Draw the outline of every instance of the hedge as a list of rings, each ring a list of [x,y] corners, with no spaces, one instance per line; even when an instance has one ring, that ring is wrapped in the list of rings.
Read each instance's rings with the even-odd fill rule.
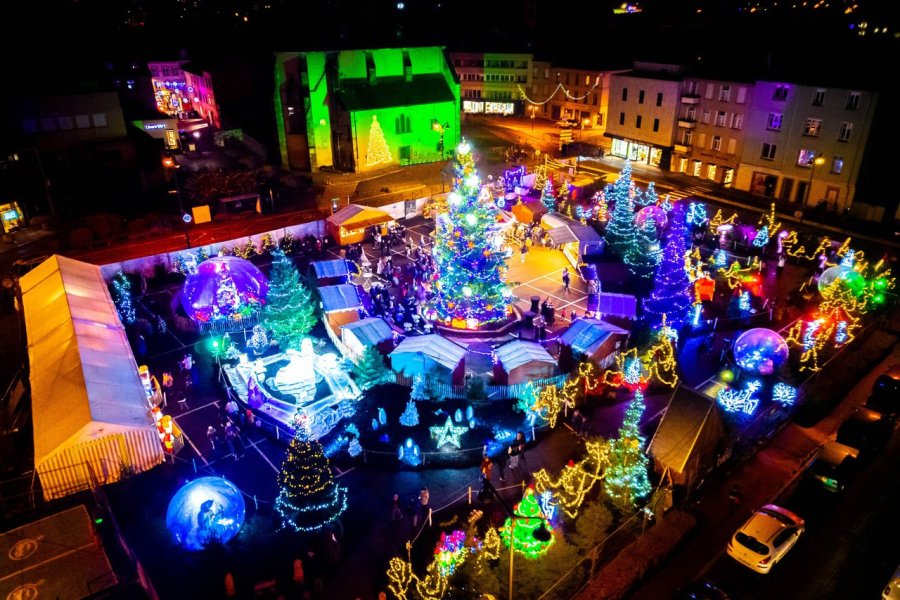
[[[656,525],[621,551],[612,561],[600,569],[580,597],[595,600],[619,600],[625,597],[644,576],[668,557],[685,537],[697,525],[697,520],[692,514],[678,510],[674,510],[669,513]]]

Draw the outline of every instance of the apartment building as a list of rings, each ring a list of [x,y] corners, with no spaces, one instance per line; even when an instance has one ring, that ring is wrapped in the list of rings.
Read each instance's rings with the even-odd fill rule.
[[[718,183],[728,187],[733,186],[742,154],[744,133],[753,92],[753,84],[745,81],[731,81],[685,76],[678,113],[672,170]]]
[[[532,55],[521,53],[458,53],[450,53],[450,62],[459,80],[463,112],[478,114],[523,114],[522,90],[527,90],[531,87]]]
[[[156,104],[159,111],[172,115],[184,115],[191,110],[194,93],[194,88],[187,85],[186,78],[182,66],[188,62],[187,60],[172,60],[168,61],[151,61],[147,63],[150,74]]]
[[[681,104],[683,70],[682,66],[637,62],[634,71],[617,73],[611,76],[609,94],[609,118],[607,122],[605,135],[612,139],[611,154],[623,158],[668,170],[671,166],[676,139],[677,121]]]
[[[877,94],[869,91],[802,85],[770,81],[757,81],[754,88],[735,187],[762,196],[816,206],[823,202],[828,209],[840,211],[850,207],[854,198],[859,171],[877,100]]]

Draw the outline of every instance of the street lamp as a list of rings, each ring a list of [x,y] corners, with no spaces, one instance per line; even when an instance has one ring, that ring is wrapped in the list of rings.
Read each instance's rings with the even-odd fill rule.
[[[439,146],[441,154],[441,160],[444,160],[444,138],[445,130],[450,127],[449,123],[445,123],[442,125],[439,121],[435,120],[432,126],[433,130],[439,132],[440,136]]]
[[[534,130],[534,124],[535,118],[536,106],[531,105],[530,109],[531,113],[531,127],[532,133]]]
[[[170,156],[165,156],[162,160],[163,167],[172,170],[175,187],[175,193],[177,197],[179,210],[181,214],[181,218],[184,228],[185,241],[187,250],[191,248],[191,243],[189,235],[189,225],[192,221],[191,215],[184,210],[184,207],[179,182],[178,174],[181,166]]]
[[[817,157],[808,163],[811,167],[810,175],[806,192],[805,204],[809,205],[809,202],[811,194],[811,188],[816,165],[817,166],[822,166],[825,162],[825,157]]]

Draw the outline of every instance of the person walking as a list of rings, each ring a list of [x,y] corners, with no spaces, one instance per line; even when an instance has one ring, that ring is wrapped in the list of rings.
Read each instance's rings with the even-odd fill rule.
[[[427,487],[423,487],[421,490],[418,498],[419,502],[416,508],[416,512],[413,518],[413,528],[418,527],[420,523],[424,523],[428,517],[430,509],[430,494]]]
[[[507,462],[509,469],[514,481],[515,481],[515,477],[518,472],[519,460],[519,454],[517,445],[514,442],[507,450],[508,457],[509,457]]]
[[[564,287],[565,292],[569,294],[570,282],[570,276],[568,268],[564,268],[562,275],[562,279]]]
[[[524,434],[522,431],[518,431],[515,439],[513,443],[516,446],[518,454],[518,462],[520,467],[527,468],[527,464],[525,459],[526,439]]]
[[[776,271],[776,277],[780,277],[785,266],[786,261],[785,254],[781,253],[778,258],[777,266]]]
[[[217,452],[217,443],[219,440],[219,435],[216,429],[213,425],[209,425],[207,431],[207,436],[211,446],[213,452]]]
[[[527,244],[523,242],[520,249],[520,263],[524,263],[526,258],[526,254],[528,250]]]
[[[399,494],[393,494],[393,502],[391,512],[391,522],[394,523],[401,521],[403,518],[403,511],[400,505]]]

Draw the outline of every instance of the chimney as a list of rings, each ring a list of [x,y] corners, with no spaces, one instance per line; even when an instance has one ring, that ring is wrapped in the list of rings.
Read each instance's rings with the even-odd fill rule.
[[[371,53],[366,53],[366,59],[367,77],[369,85],[377,85],[376,71],[373,57],[372,57]]]

